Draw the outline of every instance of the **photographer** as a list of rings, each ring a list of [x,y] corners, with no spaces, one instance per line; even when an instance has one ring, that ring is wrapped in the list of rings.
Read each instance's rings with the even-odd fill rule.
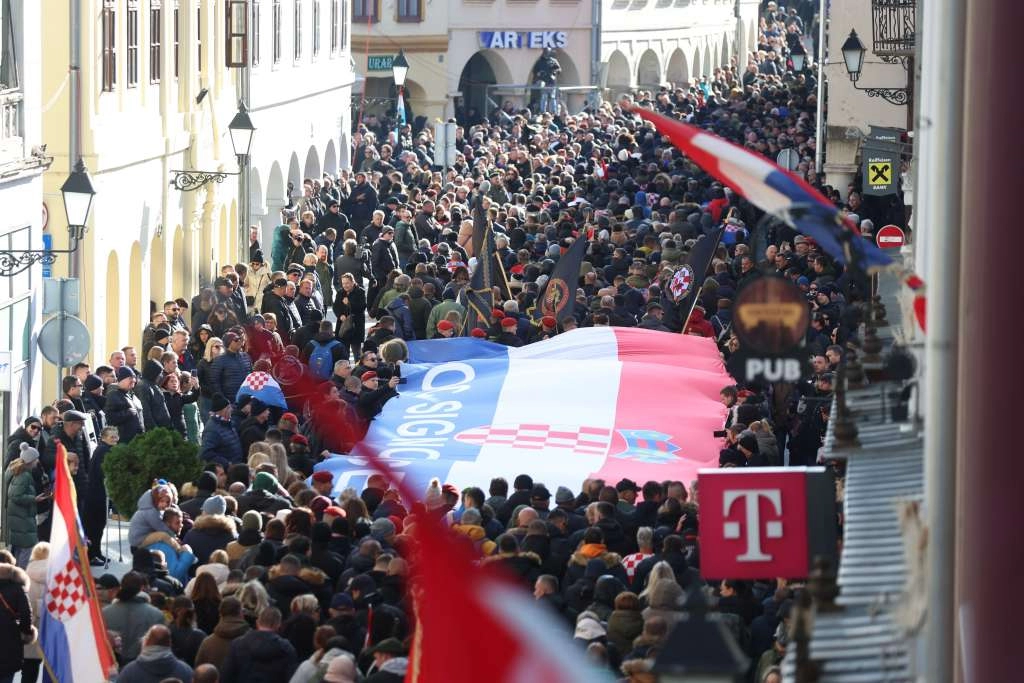
[[[385,403],[392,398],[398,395],[396,388],[401,381],[401,377],[395,372],[381,387],[381,380],[376,371],[368,371],[361,374],[362,389],[356,403],[357,413],[361,419],[368,423],[381,412]]]

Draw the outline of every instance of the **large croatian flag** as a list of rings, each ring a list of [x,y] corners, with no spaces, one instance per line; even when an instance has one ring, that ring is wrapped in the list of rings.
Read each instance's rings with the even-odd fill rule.
[[[83,544],[76,504],[76,494],[67,464],[65,447],[58,443],[57,448],[53,514],[46,588],[41,605],[32,605],[40,614],[40,643],[46,665],[43,680],[58,683],[90,683],[108,680],[108,673],[115,662],[107,641],[106,632],[93,582],[90,574],[88,557]]]
[[[523,348],[512,348],[469,337],[410,342],[410,363],[401,369],[407,381],[374,421],[362,445],[384,457],[415,488],[422,490],[433,476],[462,488],[471,485],[486,487],[491,477],[527,473],[553,491],[560,484],[578,492],[585,477],[598,476],[613,483],[625,477],[638,481],[674,479],[689,483],[701,467],[716,466],[721,443],[712,433],[722,427],[725,409],[718,400],[721,388],[734,382],[725,371],[714,341],[700,337],[630,328],[581,328]],[[317,466],[335,474],[335,492],[349,486],[361,488],[373,470],[363,457],[335,456]]]

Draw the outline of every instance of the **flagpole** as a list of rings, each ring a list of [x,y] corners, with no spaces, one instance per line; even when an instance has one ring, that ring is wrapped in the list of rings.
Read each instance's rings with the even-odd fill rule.
[[[697,304],[703,289],[703,284],[701,284],[696,293],[693,299],[693,302],[690,307],[687,315],[685,319],[682,327],[681,334],[686,334],[686,328],[694,310]]]

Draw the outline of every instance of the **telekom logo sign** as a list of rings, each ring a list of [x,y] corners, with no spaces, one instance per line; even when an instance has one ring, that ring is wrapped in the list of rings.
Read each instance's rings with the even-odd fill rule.
[[[710,579],[734,578],[739,579],[784,577],[793,578],[807,577],[810,565],[811,538],[808,509],[808,490],[813,487],[821,488],[829,486],[823,468],[767,468],[733,469],[700,470],[699,477],[701,574]],[[812,513],[828,521],[829,511],[827,507]]]
[[[780,489],[756,489],[752,490],[727,490],[724,494],[723,515],[728,518],[734,505],[738,500],[745,510],[744,523],[729,520],[723,524],[723,537],[730,540],[746,538],[746,551],[735,559],[740,562],[764,562],[772,560],[772,556],[762,551],[761,521],[759,501],[762,497],[771,503],[775,516],[780,518],[765,522],[764,536],[769,539],[779,539],[783,538],[782,513],[782,497]],[[743,532],[743,523],[748,531]]]

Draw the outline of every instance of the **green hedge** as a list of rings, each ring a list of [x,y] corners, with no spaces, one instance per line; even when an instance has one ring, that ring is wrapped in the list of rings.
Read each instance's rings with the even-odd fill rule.
[[[183,483],[195,480],[202,471],[202,463],[198,456],[197,446],[184,440],[178,432],[163,428],[158,428],[138,436],[129,443],[116,445],[107,455],[103,463],[103,468],[108,494],[118,513],[126,517],[135,513],[138,499],[142,492],[150,488],[154,479],[163,479],[173,483],[180,488]]]

